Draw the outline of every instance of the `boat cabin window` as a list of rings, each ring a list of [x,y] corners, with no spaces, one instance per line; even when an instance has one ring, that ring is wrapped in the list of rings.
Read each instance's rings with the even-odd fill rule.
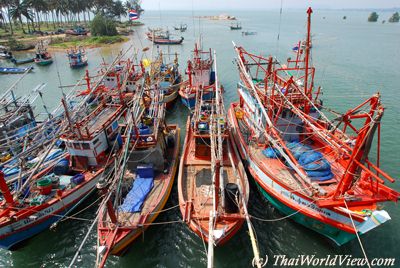
[[[73,143],[75,149],[81,149],[80,144],[78,143]]]
[[[112,131],[112,127],[110,127],[112,126],[108,127],[106,131],[108,136],[109,135],[114,131]]]
[[[96,139],[93,141],[93,143],[94,145],[100,140]]]
[[[88,143],[82,143],[82,148],[85,150],[89,150],[90,148],[90,144]]]

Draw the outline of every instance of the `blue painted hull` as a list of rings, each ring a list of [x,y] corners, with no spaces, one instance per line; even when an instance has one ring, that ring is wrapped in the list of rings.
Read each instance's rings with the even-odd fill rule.
[[[17,244],[38,234],[48,228],[54,223],[60,219],[60,217],[56,216],[58,217],[51,217],[43,222],[39,224],[33,226],[23,231],[20,231],[12,235],[0,240],[0,247],[5,249],[9,249],[13,246]],[[62,211],[64,212],[57,214],[59,215],[63,215],[65,214],[67,210]]]
[[[64,207],[60,211],[55,214],[58,216],[52,216],[48,218],[42,222],[38,223],[34,223],[26,229],[18,231],[1,239],[0,240],[0,248],[9,249],[21,242],[30,238],[36,235],[50,227],[54,223],[60,220],[65,214],[70,212],[83,202],[95,189],[91,189],[91,190],[76,200],[79,201]]]
[[[195,95],[193,98],[185,98],[181,96],[181,100],[184,105],[189,109],[191,110],[194,109],[196,101]],[[203,95],[203,100],[210,100],[213,96],[213,92],[208,92]]]
[[[83,63],[71,64],[70,63],[70,67],[73,68],[80,68],[88,65],[88,62],[81,62]]]

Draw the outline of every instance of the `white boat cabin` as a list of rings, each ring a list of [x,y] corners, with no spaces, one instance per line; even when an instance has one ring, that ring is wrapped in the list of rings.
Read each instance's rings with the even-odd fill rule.
[[[106,107],[102,106],[99,107],[79,123],[77,128],[71,133],[63,135],[62,139],[65,143],[69,154],[74,158],[79,159],[79,162],[85,163],[89,166],[96,166],[102,164],[106,159],[107,152],[113,149],[118,149],[122,144],[122,139],[120,133],[119,121],[125,119],[122,115],[122,106],[114,105],[106,105]]]

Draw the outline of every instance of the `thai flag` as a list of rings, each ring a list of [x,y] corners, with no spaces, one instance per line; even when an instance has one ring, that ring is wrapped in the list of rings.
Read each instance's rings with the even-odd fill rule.
[[[138,12],[135,10],[129,10],[129,19],[132,20],[138,20],[139,18]]]

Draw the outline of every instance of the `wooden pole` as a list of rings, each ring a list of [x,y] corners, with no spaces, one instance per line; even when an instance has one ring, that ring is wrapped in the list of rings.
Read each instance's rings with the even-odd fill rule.
[[[214,241],[213,232],[214,218],[214,214],[212,210],[210,211],[209,224],[209,230],[208,241],[207,264],[207,268],[213,268],[214,266]]]

